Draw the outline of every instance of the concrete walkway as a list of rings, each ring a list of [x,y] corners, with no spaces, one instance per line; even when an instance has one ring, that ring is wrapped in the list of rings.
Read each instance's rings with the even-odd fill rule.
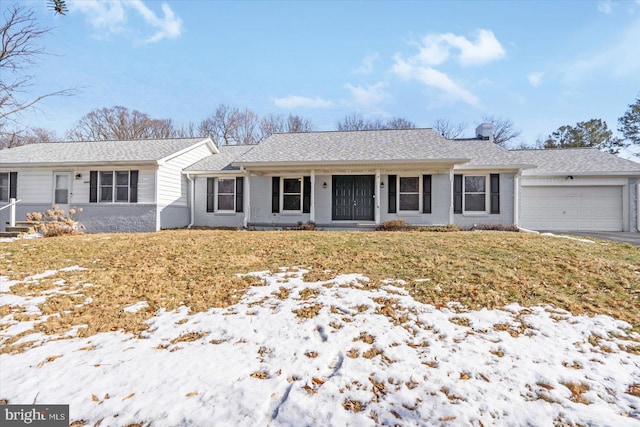
[[[640,233],[634,232],[587,232],[569,231],[567,232],[555,231],[554,234],[560,234],[576,236],[591,237],[599,239],[623,242],[629,243],[635,246],[640,247]]]

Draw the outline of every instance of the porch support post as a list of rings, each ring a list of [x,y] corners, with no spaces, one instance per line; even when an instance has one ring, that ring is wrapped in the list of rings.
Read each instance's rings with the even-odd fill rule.
[[[11,198],[10,200],[9,198],[10,208],[10,217],[9,226],[11,227],[15,227],[16,211],[16,200],[15,198]]]
[[[311,222],[315,222],[315,180],[316,176],[315,174],[315,170],[311,170],[310,179],[311,192],[310,197],[310,214],[309,221]]]
[[[453,225],[454,223],[454,172],[452,167],[449,171],[450,191],[450,196],[449,217],[449,225]]]
[[[244,190],[243,200],[244,204],[243,208],[244,214],[243,223],[243,227],[247,228],[250,221],[251,209],[251,205],[250,200],[251,202],[250,185],[250,173],[243,167],[241,168],[245,178],[244,181],[244,185],[243,192]]]
[[[380,200],[382,199],[380,186],[381,184],[381,173],[380,169],[376,169],[375,178],[375,190],[374,192],[375,200],[374,218],[376,226],[380,224],[381,216],[380,208],[381,208]]]

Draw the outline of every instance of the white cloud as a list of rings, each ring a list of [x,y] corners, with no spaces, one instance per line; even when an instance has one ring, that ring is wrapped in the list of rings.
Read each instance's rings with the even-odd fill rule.
[[[299,96],[290,96],[282,98],[275,98],[274,103],[277,107],[290,109],[299,107],[306,108],[328,108],[333,106],[333,102],[321,99],[322,98],[311,98]]]
[[[378,82],[378,83],[365,87],[348,84],[346,86],[350,91],[356,103],[363,106],[370,107],[374,106],[384,100],[389,95],[383,90],[388,84],[385,82]]]
[[[360,74],[371,74],[373,71],[373,64],[379,57],[378,53],[376,53],[369,55],[365,56],[361,65],[353,71],[353,73]]]
[[[84,14],[92,26],[99,31],[101,37],[123,33],[128,29],[131,33],[133,25],[127,25],[129,17],[127,13],[128,9],[135,10],[147,26],[155,30],[154,34],[144,39],[144,43],[155,43],[166,38],[175,38],[181,35],[182,29],[182,21],[165,2],[161,4],[163,16],[159,16],[145,5],[142,0],[108,0],[104,1],[90,0],[74,0],[69,3],[70,11],[77,10]]]
[[[416,65],[404,60],[397,55],[394,64],[392,68],[392,72],[405,79],[418,81],[426,86],[435,88],[445,92],[452,101],[460,100],[471,105],[476,105],[480,102],[476,95],[458,85],[444,73],[428,66]]]
[[[474,66],[483,65],[490,62],[504,58],[507,53],[495,36],[493,32],[489,30],[482,29],[477,32],[475,41],[451,33],[431,34],[424,37],[420,46],[420,52],[414,58],[424,65],[431,66],[440,65],[448,61],[452,55],[464,66]],[[452,53],[451,50],[457,50],[457,52]]]
[[[527,77],[530,84],[534,87],[538,87],[544,74],[545,73],[539,72],[533,72],[535,73],[530,73]]]
[[[597,8],[599,12],[606,14],[612,14],[613,12],[613,2],[609,0],[605,1],[602,1],[598,2],[598,4]]]

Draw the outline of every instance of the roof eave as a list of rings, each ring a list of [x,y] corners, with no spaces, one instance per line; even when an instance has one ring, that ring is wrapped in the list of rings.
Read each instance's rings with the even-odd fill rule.
[[[280,167],[303,166],[314,166],[321,167],[334,166],[361,165],[365,166],[397,164],[399,163],[406,164],[464,164],[471,160],[467,158],[444,158],[442,159],[399,159],[377,160],[328,160],[306,161],[281,161],[277,162],[273,161],[236,161],[232,163],[235,166],[242,166],[246,168],[251,168],[262,167],[269,168]]]
[[[600,176],[623,177],[640,177],[640,171],[583,171],[577,172],[569,170],[557,171],[544,172],[540,172],[533,170],[525,174],[525,176],[530,177],[541,177],[564,176]]]
[[[2,163],[1,167],[2,169],[15,168],[27,168],[48,167],[52,168],[73,167],[82,167],[105,166],[118,166],[141,165],[147,165],[158,166],[158,160],[144,160],[116,161],[83,162],[38,162]]]

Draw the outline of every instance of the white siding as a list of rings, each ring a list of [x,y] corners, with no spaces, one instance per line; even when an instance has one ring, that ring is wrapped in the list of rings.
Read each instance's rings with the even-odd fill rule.
[[[88,167],[74,170],[72,179],[73,193],[71,200],[72,204],[75,203],[80,204],[89,203],[90,181],[90,171],[107,171],[138,170],[138,204],[150,204],[155,203],[155,168],[151,166],[129,165],[125,167]],[[78,174],[82,174],[79,180],[74,178]]]
[[[201,145],[169,160],[158,168],[158,203],[159,207],[171,206],[176,207],[184,207],[188,206],[188,180],[182,173],[183,169],[208,156],[211,152],[207,145]]]

